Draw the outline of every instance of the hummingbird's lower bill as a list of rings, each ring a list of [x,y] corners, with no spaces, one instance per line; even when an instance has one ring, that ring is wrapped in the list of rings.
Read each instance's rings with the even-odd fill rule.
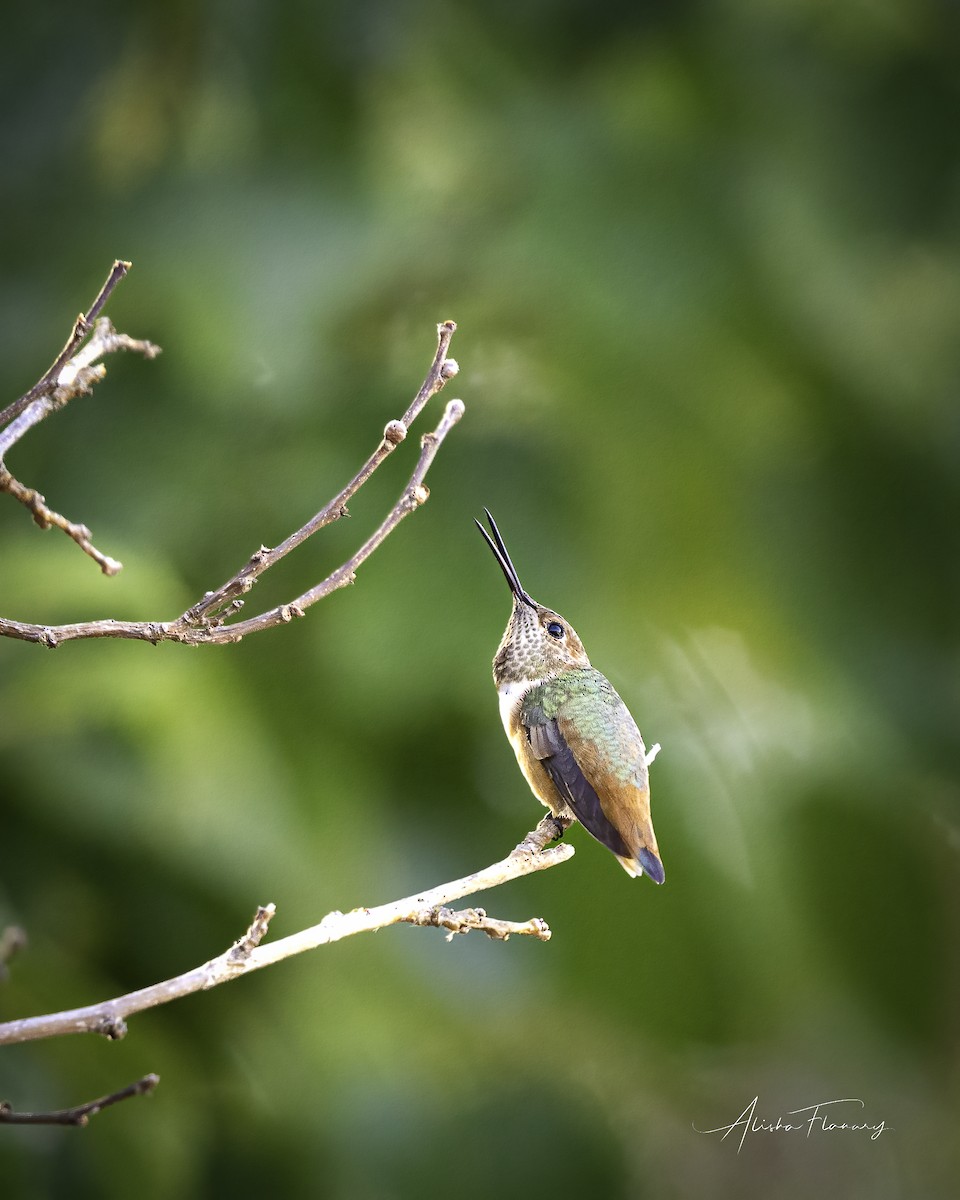
[[[578,820],[594,838],[610,849],[630,876],[646,875],[659,885],[665,877],[651,820],[647,754],[639,729],[623,701],[603,674],[593,668],[577,634],[563,617],[533,600],[523,588],[493,516],[485,509],[493,536],[477,521],[509,584],[514,599],[511,615],[493,663],[493,677],[499,694],[501,718],[522,772],[535,795],[555,816]]]

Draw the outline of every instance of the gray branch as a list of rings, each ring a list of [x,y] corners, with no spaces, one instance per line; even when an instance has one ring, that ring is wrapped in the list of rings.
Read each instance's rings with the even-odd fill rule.
[[[0,618],[0,635],[54,648],[65,641],[106,637],[158,642],[171,641],[191,645],[224,644],[304,615],[311,605],[355,580],[357,570],[404,518],[423,504],[430,495],[424,479],[443,440],[464,413],[462,400],[450,400],[435,428],[422,436],[419,459],[404,489],[382,523],[353,556],[315,586],[290,601],[254,616],[238,619],[247,595],[262,574],[318,531],[347,514],[348,502],[401,442],[426,404],[458,373],[458,365],[447,353],[456,325],[450,320],[438,325],[438,347],[423,383],[403,416],[388,422],[378,445],[354,477],[308,521],[276,547],[261,546],[228,581],[203,596],[176,619],[143,622],[106,619],[62,625],[45,625]],[[153,358],[160,348],[118,333],[100,313],[111,291],[125,274],[130,264],[117,262],[87,315],[79,317],[67,345],[39,382],[0,415],[0,487],[26,506],[40,526],[61,528],[110,575],[120,570],[122,564],[93,547],[89,529],[51,510],[40,493],[21,484],[7,469],[3,456],[31,428],[103,378],[106,369],[98,359],[118,349],[131,349]]]
[[[558,865],[574,855],[574,847],[567,842],[551,848],[548,843],[562,835],[567,823],[548,815],[507,857],[465,877],[383,905],[327,914],[319,923],[271,943],[261,944],[276,910],[272,903],[259,908],[247,932],[224,953],[178,976],[110,1000],[62,1012],[0,1023],[0,1046],[77,1033],[98,1033],[111,1039],[121,1039],[127,1032],[126,1020],[131,1015],[222,984],[295,955],[359,934],[378,930],[401,923],[447,929],[449,938],[476,929],[503,941],[514,933],[548,941],[552,933],[542,917],[519,923],[490,918],[482,908],[453,912],[449,906],[458,899],[494,888],[523,876]]]
[[[159,1075],[150,1074],[129,1085],[106,1096],[67,1109],[44,1112],[16,1112],[8,1102],[0,1102],[0,1124],[22,1124],[65,1125],[84,1126],[88,1124],[90,1117],[95,1115],[103,1109],[127,1099],[146,1094],[154,1090],[159,1082]]]
[[[5,456],[27,431],[80,395],[88,393],[106,375],[106,368],[98,359],[118,350],[130,350],[152,359],[161,352],[158,346],[117,332],[109,321],[99,315],[115,287],[125,276],[131,264],[117,260],[87,313],[78,317],[66,345],[48,370],[30,390],[0,413],[0,492],[6,492],[26,507],[41,528],[59,528],[77,543],[83,551],[99,565],[104,574],[114,575],[122,569],[122,563],[94,547],[88,527],[71,521],[46,505],[45,497],[38,491],[21,483],[6,466]]]

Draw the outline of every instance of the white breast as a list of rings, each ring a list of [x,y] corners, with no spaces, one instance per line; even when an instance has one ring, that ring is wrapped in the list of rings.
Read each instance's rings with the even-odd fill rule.
[[[513,749],[522,772],[534,794],[545,807],[552,808],[551,802],[543,797],[540,790],[542,783],[531,776],[528,756],[524,752],[526,745],[526,738],[524,730],[517,720],[518,710],[525,696],[530,689],[539,685],[543,680],[526,681],[502,684],[498,689],[500,714],[504,727]]]
[[[521,682],[509,682],[501,684],[498,689],[500,715],[506,733],[509,739],[512,733],[517,711],[525,694],[532,688],[538,686],[543,680],[525,680]]]

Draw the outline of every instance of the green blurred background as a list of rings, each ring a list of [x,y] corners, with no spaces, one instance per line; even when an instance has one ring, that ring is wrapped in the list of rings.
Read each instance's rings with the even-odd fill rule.
[[[174,617],[264,543],[277,544],[349,478],[423,378],[438,321],[452,316],[465,414],[430,473],[432,496],[343,590],[297,623],[222,649],[77,642],[52,653],[18,642],[0,644],[0,917],[31,936],[0,992],[6,1018],[89,1003],[188,969],[229,945],[262,901],[278,903],[273,936],[456,877],[502,856],[540,816],[501,730],[488,667],[510,608],[502,577],[471,522],[485,504],[497,515],[529,591],[568,616],[662,753],[653,771],[654,813],[668,884],[634,883],[579,829],[573,862],[477,899],[499,917],[548,919],[551,944],[400,928],[352,940],[134,1019],[127,1040],[68,1039],[17,1046],[0,1054],[0,1097],[25,1110],[76,1104],[156,1070],[161,1088],[75,1129],[8,1129],[0,1135],[3,1197],[528,1197],[948,1197],[957,1188],[958,518],[960,511],[960,21],[955,5],[924,0],[635,3],[96,2],[18,6],[4,17],[0,191],[0,406],[35,381],[118,255],[136,264],[107,310],[120,329],[164,346],[156,363],[114,357],[105,384],[24,438],[8,464],[126,565],[115,580],[0,496],[0,613],[26,621]],[[417,459],[411,437],[334,526],[265,578],[250,600],[261,608],[291,598],[342,561],[379,522]],[[719,1136],[757,1095],[759,1117],[853,1096],[883,1136],[849,1132]]]

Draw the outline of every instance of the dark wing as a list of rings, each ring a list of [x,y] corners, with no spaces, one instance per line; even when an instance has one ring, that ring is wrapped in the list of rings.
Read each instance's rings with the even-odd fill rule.
[[[605,815],[598,795],[578,764],[555,719],[548,718],[539,704],[526,705],[520,717],[533,753],[547,772],[561,797],[569,806],[578,820],[594,837],[618,856],[632,857],[630,849]]]

